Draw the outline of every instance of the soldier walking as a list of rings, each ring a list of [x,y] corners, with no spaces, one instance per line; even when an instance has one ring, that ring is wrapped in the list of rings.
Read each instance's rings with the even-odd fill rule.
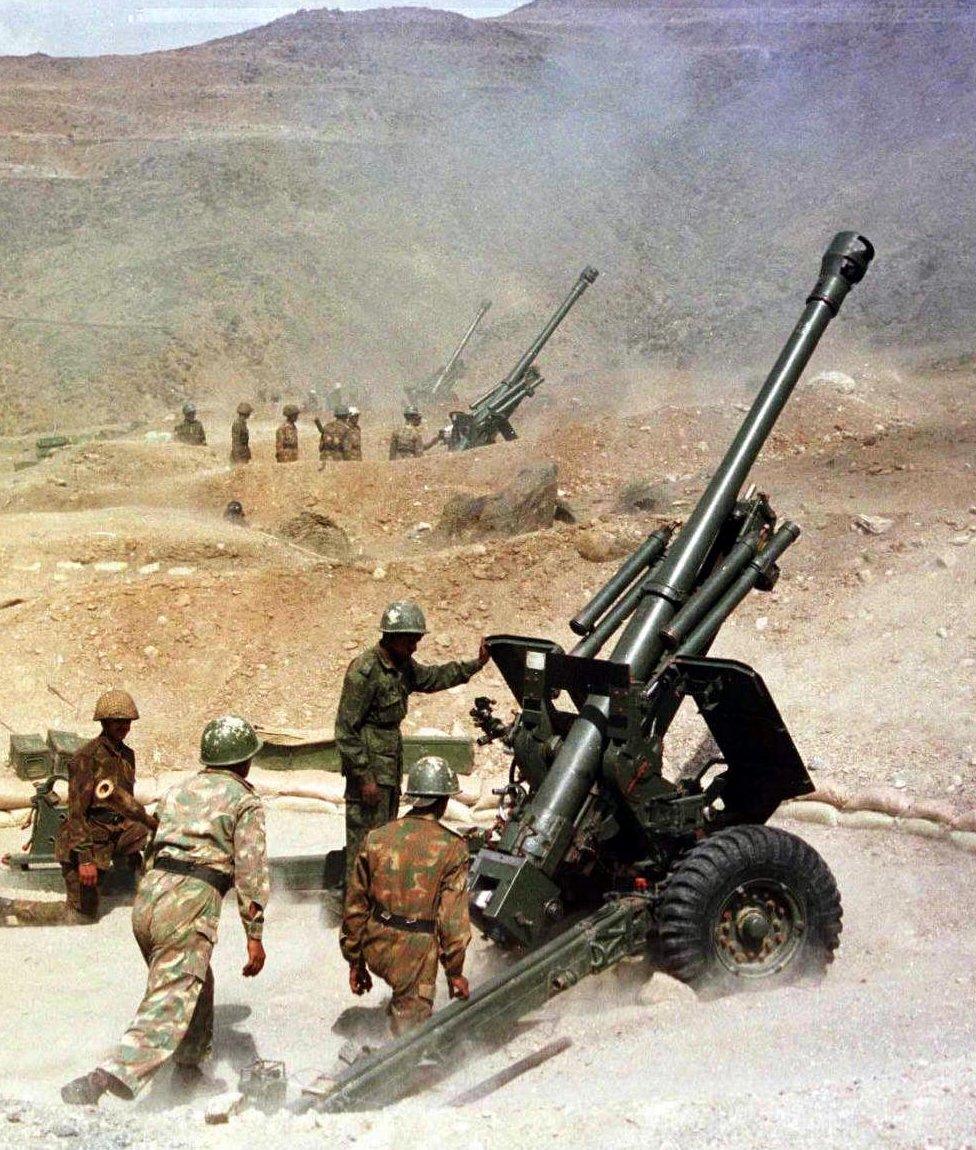
[[[149,968],[146,992],[134,1020],[113,1055],[94,1070],[66,1084],[60,1093],[66,1103],[92,1105],[107,1091],[125,1099],[132,1100],[168,1058],[193,1071],[211,1050],[214,984],[210,963],[223,897],[234,886],[246,937],[247,960],[242,972],[245,978],[258,975],[266,962],[261,935],[270,891],[263,806],[246,778],[252,759],[262,745],[250,723],[232,714],[209,722],[202,733],[200,757],[205,769],[169,790],[159,802],[159,829],[152,851],[151,867],[140,883],[132,913],[133,932]]]
[[[319,456],[321,465],[331,462],[347,461],[352,458],[352,440],[351,429],[348,423],[349,409],[344,405],[338,405],[335,410],[333,419],[326,425],[316,418],[316,426],[320,433]]]
[[[275,458],[278,463],[298,461],[298,440],[297,419],[301,411],[296,405],[288,404],[282,409],[286,421],[277,428],[276,437]]]
[[[182,406],[183,421],[175,425],[173,435],[177,441],[188,445],[199,446],[206,446],[206,435],[202,424],[196,417],[196,409],[194,404],[186,401]]]
[[[99,908],[99,882],[115,860],[138,875],[143,867],[142,853],[157,822],[134,797],[135,755],[124,741],[139,714],[133,698],[122,689],[103,692],[96,702],[93,718],[102,725],[101,735],[84,745],[71,760],[68,767],[68,814],[54,840],[55,857],[61,864],[66,893],[65,919],[73,922],[97,919]]]
[[[253,408],[251,404],[245,401],[239,404],[237,408],[237,417],[232,424],[231,435],[231,453],[230,457],[232,463],[246,463],[251,461],[252,456],[249,444],[249,430],[247,421],[253,412]]]
[[[483,638],[477,658],[430,666],[420,664],[412,657],[427,629],[424,614],[416,602],[400,601],[389,604],[381,617],[381,641],[355,658],[347,667],[335,723],[335,734],[346,784],[346,886],[366,833],[398,817],[403,755],[400,725],[408,712],[408,696],[413,692],[434,693],[468,682],[487,662],[490,654]]]
[[[423,1023],[432,1013],[439,960],[446,974],[450,997],[469,998],[469,985],[462,971],[471,934],[467,898],[468,852],[465,841],[441,824],[449,796],[460,791],[456,774],[441,757],[422,757],[410,770],[406,794],[413,806],[404,817],[369,832],[355,861],[347,893],[340,935],[340,949],[349,966],[349,985],[355,996],[372,990],[371,972],[386,982],[394,992],[387,1010],[394,1037]]]

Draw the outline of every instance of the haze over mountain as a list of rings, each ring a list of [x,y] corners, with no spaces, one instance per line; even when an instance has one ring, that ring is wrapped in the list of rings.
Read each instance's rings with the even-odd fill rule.
[[[0,397],[6,431],[51,423],[55,403],[66,400],[87,418],[155,413],[182,395],[231,395],[261,386],[298,394],[311,382],[351,381],[388,396],[437,365],[485,295],[495,300],[487,332],[472,350],[472,387],[500,378],[587,262],[603,272],[543,357],[556,394],[629,377],[659,363],[724,368],[738,377],[768,366],[795,318],[827,238],[841,227],[869,235],[880,253],[870,281],[845,314],[845,346],[885,362],[938,358],[972,349],[976,21],[964,3],[892,4],[604,3],[537,0],[507,17],[482,21],[425,9],[297,13],[259,29],[196,47],[141,57],[67,60],[32,57],[0,60],[0,258]]]

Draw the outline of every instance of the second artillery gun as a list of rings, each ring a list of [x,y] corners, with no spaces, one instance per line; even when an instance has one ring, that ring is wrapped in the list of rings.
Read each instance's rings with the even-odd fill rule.
[[[569,653],[550,639],[504,635],[489,640],[492,657],[521,710],[512,727],[496,726],[485,699],[475,709],[486,738],[501,736],[514,752],[508,786],[502,790],[498,821],[472,863],[469,883],[472,917],[488,937],[524,956],[470,994],[439,1011],[422,1027],[352,1066],[319,1105],[327,1111],[378,1105],[404,1096],[426,1059],[449,1067],[448,1056],[466,1042],[497,1040],[515,1020],[582,979],[633,955],[650,955],[656,965],[700,991],[715,993],[762,988],[825,972],[839,941],[843,916],[837,885],[825,861],[809,844],[767,822],[782,801],[811,792],[813,785],[779,711],[758,672],[743,663],[706,655],[721,626],[751,590],[771,590],[779,575],[778,561],[800,532],[790,520],[779,523],[766,495],[742,486],[827,325],[874,258],[871,243],[854,232],[842,232],[831,242],[805,309],[721,463],[680,531],[655,530],[569,624],[580,639]],[[663,740],[684,698],[693,699],[716,745],[717,755],[671,780],[664,773]],[[602,647],[623,628],[608,658],[597,658]]]
[[[425,384],[406,387],[405,391],[409,402],[419,407],[438,402],[451,393],[454,385],[464,374],[465,368],[463,353],[478,327],[491,306],[491,300],[483,300],[479,306],[479,310],[445,365],[437,372],[433,374]]]
[[[490,445],[500,436],[506,440],[514,440],[517,435],[510,421],[511,416],[523,401],[534,394],[543,379],[534,362],[547,342],[581,295],[598,277],[597,269],[586,267],[580,274],[572,289],[537,337],[511,370],[497,386],[469,406],[469,411],[450,411],[451,425],[446,431],[448,450],[455,451]]]

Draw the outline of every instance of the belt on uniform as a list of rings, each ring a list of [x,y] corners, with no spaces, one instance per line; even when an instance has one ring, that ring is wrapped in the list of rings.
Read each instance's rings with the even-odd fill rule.
[[[105,825],[118,825],[125,821],[125,817],[117,811],[108,808],[100,807],[92,807],[89,812],[90,816],[96,821]]]
[[[382,924],[405,932],[429,934],[433,934],[435,930],[435,920],[425,919],[408,918],[394,913],[388,910],[380,904],[374,902],[372,909],[372,918]]]
[[[208,884],[223,896],[229,891],[234,884],[233,876],[209,867],[165,856],[158,856],[153,860],[152,869],[163,872],[195,878]]]

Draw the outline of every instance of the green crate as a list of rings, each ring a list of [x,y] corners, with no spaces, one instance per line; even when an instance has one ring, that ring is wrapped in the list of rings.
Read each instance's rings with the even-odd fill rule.
[[[53,763],[53,770],[60,773],[67,773],[68,764],[74,756],[85,744],[87,740],[83,737],[73,732],[49,729],[47,736],[47,745],[50,750]]]
[[[52,772],[52,753],[41,735],[21,735],[13,734],[10,739],[9,764],[17,777],[23,780],[37,780],[47,778]]]

